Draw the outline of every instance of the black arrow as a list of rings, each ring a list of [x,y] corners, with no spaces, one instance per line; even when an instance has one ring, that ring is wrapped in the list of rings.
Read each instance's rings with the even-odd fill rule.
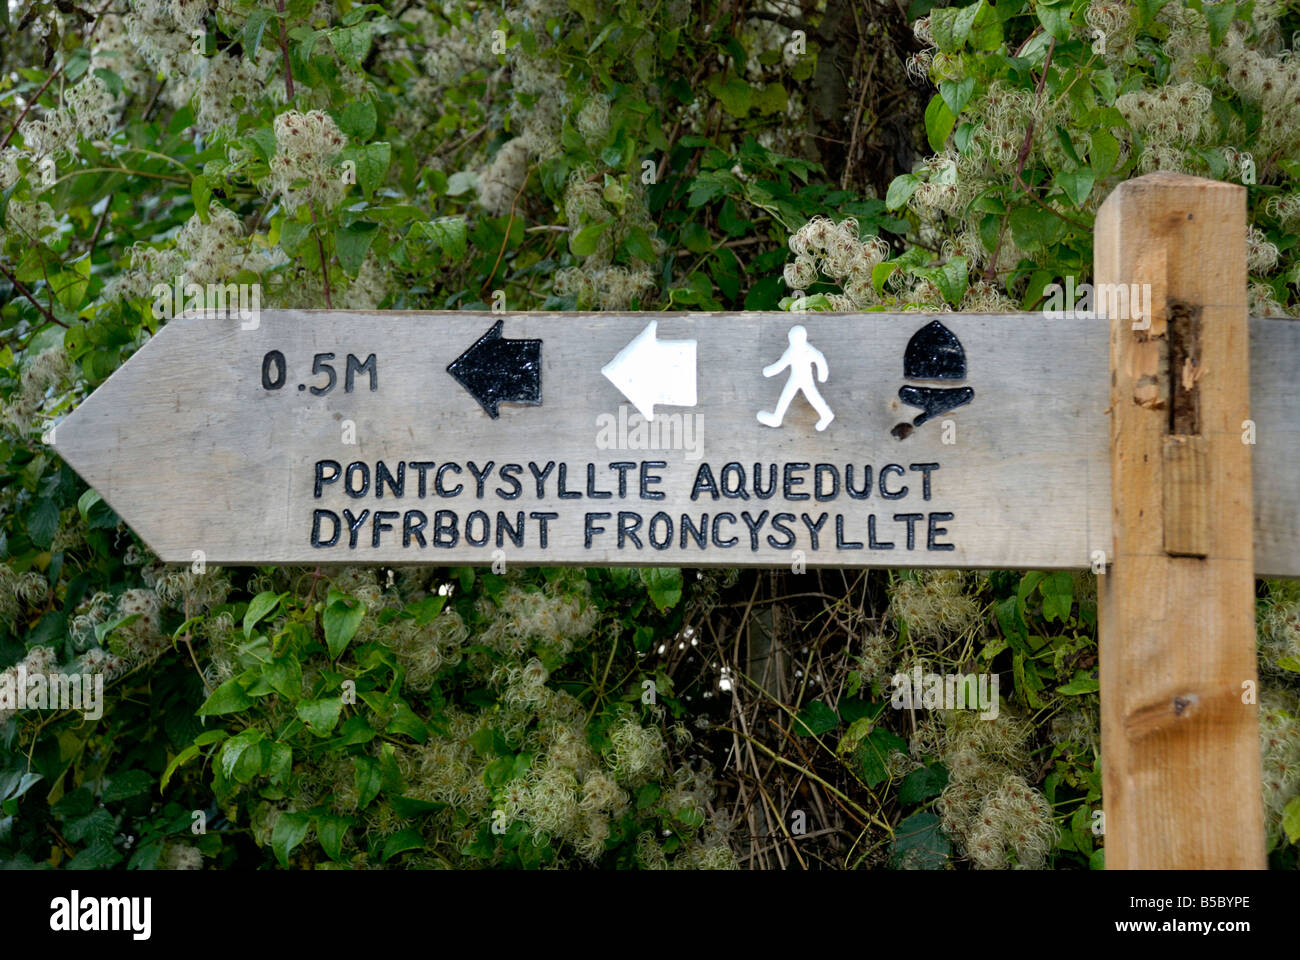
[[[447,371],[478,401],[493,419],[499,418],[498,405],[503,402],[541,405],[541,339],[502,339],[503,320],[498,320],[488,331],[447,367]]]

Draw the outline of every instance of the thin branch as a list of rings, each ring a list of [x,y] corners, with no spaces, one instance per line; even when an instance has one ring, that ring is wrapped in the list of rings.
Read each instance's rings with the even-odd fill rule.
[[[285,7],[284,0],[277,0],[277,8],[279,15],[279,45],[282,52],[285,78],[286,100],[291,101],[295,98],[294,85],[291,72],[291,65],[286,26]]]
[[[4,265],[0,263],[0,270],[13,286],[16,291],[27,299],[33,304],[46,320],[68,329],[69,325],[57,319],[48,308],[40,303],[28,288],[11,273]]]
[[[326,259],[316,215],[314,209],[314,205],[309,204],[309,210],[314,228],[313,233],[316,240],[321,267],[324,299],[327,308],[332,310],[331,293],[328,274],[328,263]]]

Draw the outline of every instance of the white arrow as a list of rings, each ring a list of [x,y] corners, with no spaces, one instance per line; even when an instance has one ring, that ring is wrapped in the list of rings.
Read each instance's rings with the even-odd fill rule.
[[[697,340],[662,341],[656,340],[657,320],[651,320],[640,334],[627,344],[602,370],[603,375],[615,385],[648,421],[654,419],[654,405],[695,406],[697,401],[696,380]]]

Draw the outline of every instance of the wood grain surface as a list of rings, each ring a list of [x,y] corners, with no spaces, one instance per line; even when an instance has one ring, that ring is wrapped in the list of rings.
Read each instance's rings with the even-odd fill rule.
[[[267,311],[250,331],[237,319],[178,318],[166,326],[55,430],[55,448],[166,561],[190,562],[197,550],[211,563],[492,563],[493,557],[527,564],[818,565],[1084,568],[1111,545],[1106,320],[1034,315],[940,315],[964,348],[968,375],[958,382],[905,379],[902,359],[911,336],[936,317],[923,314],[610,314]],[[1300,324],[1256,320],[1253,349],[1265,355],[1254,399],[1259,441],[1257,563],[1263,573],[1300,574],[1297,468],[1300,410],[1292,373],[1300,356]],[[697,341],[697,405],[656,407],[660,449],[638,449],[637,410],[600,371],[654,319],[659,341]],[[541,339],[541,405],[501,403],[497,420],[445,368],[501,320],[505,340]],[[780,359],[796,322],[827,360],[829,376],[818,387],[835,417],[823,432],[806,398],[796,395],[780,428],[761,425],[756,414],[774,408],[789,371],[766,379],[762,370]],[[890,431],[921,413],[898,397],[905,386],[973,389],[973,401],[923,422],[901,441]],[[320,516],[317,542],[326,543],[345,508],[358,523],[354,545],[346,525],[331,546],[313,546],[313,521]],[[338,382],[322,396],[328,373],[311,374],[315,355],[328,353]],[[348,354],[356,356],[352,393],[344,390]],[[529,463],[547,473],[541,498]],[[392,479],[375,495],[380,461]],[[281,373],[270,352],[284,356],[284,384],[272,390]],[[375,356],[376,390],[361,364]],[[807,498],[820,472],[824,499]],[[395,496],[398,464],[405,464],[402,496]],[[481,497],[469,463],[484,474]]]

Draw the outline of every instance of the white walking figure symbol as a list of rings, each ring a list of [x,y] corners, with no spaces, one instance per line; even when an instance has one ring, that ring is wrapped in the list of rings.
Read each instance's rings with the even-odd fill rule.
[[[834,420],[834,414],[820,394],[813,380],[813,369],[816,368],[817,381],[824,383],[828,376],[828,364],[822,352],[807,343],[807,330],[801,325],[795,325],[788,332],[789,346],[777,362],[764,368],[762,372],[765,377],[773,377],[789,366],[791,371],[774,412],[759,411],[757,415],[757,420],[770,427],[780,427],[789,405],[800,390],[821,417],[814,427],[821,432]]]

